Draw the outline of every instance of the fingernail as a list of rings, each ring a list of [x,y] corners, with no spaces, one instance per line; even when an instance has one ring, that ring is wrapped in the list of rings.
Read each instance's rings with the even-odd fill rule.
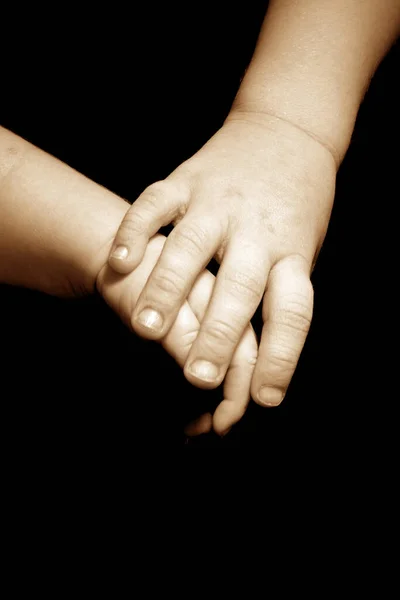
[[[146,308],[141,312],[137,318],[137,321],[143,326],[149,329],[156,331],[161,331],[163,324],[163,320],[160,314],[156,311],[150,308]]]
[[[219,372],[219,368],[211,362],[204,360],[195,360],[189,368],[190,372],[198,378],[204,381],[213,382],[218,378]]]
[[[115,259],[123,260],[127,257],[129,252],[127,247],[126,247],[122,245],[118,245],[113,251],[111,255],[112,258],[117,258]]]
[[[266,386],[260,387],[257,397],[261,404],[271,407],[276,406],[280,404],[283,398],[283,392],[275,388],[270,387]]]

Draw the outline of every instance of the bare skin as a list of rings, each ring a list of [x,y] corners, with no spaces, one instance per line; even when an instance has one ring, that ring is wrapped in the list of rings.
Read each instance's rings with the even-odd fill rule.
[[[129,207],[127,202],[0,126],[0,282],[34,289],[57,296],[72,297],[93,293],[97,289],[106,301],[129,327],[137,300],[163,248],[165,238],[159,234],[150,240],[140,265],[135,271],[126,276],[116,275],[107,265],[108,254],[121,221]],[[257,344],[254,331],[248,326],[239,344],[224,383],[224,398],[214,415],[206,414],[188,426],[188,434],[195,435],[208,431],[213,427],[218,434],[223,435],[243,416],[250,399],[250,384],[257,354]],[[182,367],[198,331],[213,289],[214,277],[210,272],[204,271],[194,286],[189,297],[180,309],[175,322],[161,343]]]
[[[308,333],[313,311],[313,293],[310,274],[326,234],[334,198],[336,174],[348,147],[359,106],[377,67],[400,32],[400,3],[395,0],[271,0],[255,52],[226,122],[205,146],[164,180],[147,188],[126,214],[115,239],[109,259],[110,266],[118,273],[129,273],[140,264],[149,239],[164,225],[173,223],[174,227],[133,311],[133,329],[148,339],[162,339],[170,329],[199,275],[214,255],[221,264],[210,301],[186,361],[184,371],[188,380],[199,387],[212,388],[221,385],[243,332],[262,300],[264,325],[251,390],[254,400],[264,406],[278,406],[286,393]]]

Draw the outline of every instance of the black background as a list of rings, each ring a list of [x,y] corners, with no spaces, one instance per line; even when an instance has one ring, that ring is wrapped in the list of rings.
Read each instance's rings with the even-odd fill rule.
[[[202,146],[223,122],[252,53],[265,7],[264,2],[223,3],[198,6],[131,8],[129,14],[116,4],[104,12],[98,7],[89,15],[60,3],[52,14],[35,12],[6,18],[1,79],[0,123],[131,202],[147,185],[162,178]],[[351,145],[338,176],[335,204],[329,230],[314,273],[315,309],[311,331],[287,396],[279,409],[264,410],[252,403],[243,421],[222,441],[212,434],[186,444],[185,448],[249,447],[275,438],[285,445],[288,430],[309,437],[317,433],[339,442],[351,424],[353,436],[363,431],[372,443],[392,422],[397,400],[397,237],[399,106],[398,76],[399,48],[397,44],[383,61],[362,104]],[[89,461],[130,456],[132,451],[149,453],[163,445],[182,443],[182,425],[187,419],[215,405],[221,398],[221,390],[202,392],[189,385],[174,362],[159,346],[131,335],[98,297],[69,301],[48,297],[36,292],[0,286],[0,301],[2,421],[12,449],[27,453],[39,448],[58,456],[80,453]]]

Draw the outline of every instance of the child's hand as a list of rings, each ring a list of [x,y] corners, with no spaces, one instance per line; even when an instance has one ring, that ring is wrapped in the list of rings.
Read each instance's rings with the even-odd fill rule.
[[[235,352],[224,383],[224,399],[217,408],[213,417],[206,413],[186,430],[189,436],[207,432],[213,426],[216,433],[222,435],[241,419],[250,399],[250,386],[257,355],[257,342],[252,328],[248,325]],[[163,236],[157,235],[148,243],[142,262],[132,273],[124,277],[117,275],[107,266],[102,269],[97,279],[97,288],[107,302],[119,315],[129,328],[131,325],[132,315],[141,292],[161,253],[165,240]],[[193,342],[196,338],[211,295],[215,277],[209,272],[204,270],[193,287],[187,300],[181,307],[176,319],[162,343],[164,347],[183,368]]]
[[[310,273],[325,236],[333,202],[336,171],[335,160],[327,147],[307,133],[283,120],[263,114],[232,112],[223,127],[197,154],[174,171],[165,181],[154,184],[144,191],[127,213],[116,236],[109,263],[118,273],[129,273],[140,263],[150,238],[162,226],[172,222],[176,224],[133,310],[132,326],[141,336],[159,340],[166,336],[201,272],[214,255],[221,263],[216,284],[196,338],[192,337],[185,365],[185,374],[189,381],[201,387],[215,388],[224,378],[238,343],[264,294],[263,312],[264,324],[258,359],[252,383],[252,397],[262,405],[275,405],[280,403],[290,382],[309,329],[313,307],[313,290],[310,281]]]

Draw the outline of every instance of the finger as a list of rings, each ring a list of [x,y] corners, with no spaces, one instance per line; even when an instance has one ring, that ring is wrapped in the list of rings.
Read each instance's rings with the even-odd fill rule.
[[[234,354],[226,375],[224,383],[224,399],[217,407],[213,416],[213,426],[214,430],[217,434],[222,436],[226,435],[235,424],[241,420],[245,413],[251,398],[250,395],[250,388],[255,366],[257,361],[257,354],[258,350],[256,337],[253,328],[249,325],[246,329]]]
[[[108,264],[103,268],[97,282],[98,290],[103,296],[105,300],[127,326],[131,329],[132,327],[131,323],[132,313],[142,290],[153,268],[156,263],[164,245],[166,237],[160,235],[156,235],[150,240],[145,252],[143,259],[140,264],[133,272],[122,277],[110,268]]]
[[[161,341],[163,348],[175,359],[179,366],[183,368],[192,345],[196,338],[200,329],[200,323],[206,311],[214,287],[215,277],[208,270],[204,270],[198,277],[187,299],[181,307],[175,321],[165,337]]]
[[[196,419],[192,421],[184,427],[184,432],[188,437],[192,437],[204,434],[209,432],[212,428],[213,419],[211,413],[205,413]]]
[[[249,326],[238,346],[227,374],[224,384],[224,397],[222,409],[217,409],[215,420],[215,429],[220,435],[238,421],[244,412],[249,400],[250,383],[257,350],[257,344],[254,332]],[[197,336],[200,327],[200,323],[206,312],[212,294],[215,278],[209,271],[203,271],[197,279],[173,326],[166,337],[162,341],[162,345],[175,359],[180,366],[184,365],[193,342]],[[110,270],[108,271],[103,284],[120,287],[124,291],[114,295],[115,308],[120,314],[124,321],[130,322],[130,315],[142,289],[161,252],[165,242],[165,238],[159,234],[151,239],[142,262],[134,272],[122,279]],[[198,435],[211,429],[212,423],[210,416],[202,416],[193,425],[189,427],[190,435]]]
[[[123,274],[131,272],[142,260],[149,239],[163,226],[174,220],[179,212],[185,209],[189,199],[189,194],[185,186],[172,179],[153,184],[146,189],[137,199],[126,213],[116,235],[109,257],[109,265],[117,272]]]
[[[218,220],[209,216],[200,216],[188,213],[184,219],[176,226],[167,239],[163,251],[142,292],[132,317],[132,325],[136,333],[150,339],[160,339],[166,335],[177,317],[180,307],[184,302],[198,275],[205,267],[215,253],[220,243],[221,235]]]
[[[247,408],[250,398],[250,386],[257,358],[257,339],[250,324],[246,329],[235,351],[224,382],[224,399],[217,408],[211,421],[204,415],[189,425],[185,431],[188,436],[198,435],[204,432],[205,424],[209,425],[209,430],[213,425],[217,435],[226,435],[233,425],[241,419]],[[164,347],[177,361],[180,366],[184,365],[192,345],[197,336],[201,322],[206,312],[212,293],[215,281],[215,277],[208,271],[204,271],[198,278],[188,297],[188,301],[183,305],[173,326],[167,336],[161,341]],[[193,317],[193,312],[196,318],[196,323]]]
[[[216,409],[213,416],[213,429],[218,435],[225,436],[233,426],[242,418],[245,413],[251,398],[250,393],[251,382],[257,360],[258,348],[256,336],[250,323],[246,328],[234,353],[224,381],[223,394],[223,399]],[[189,295],[188,301],[199,322],[203,321],[210,299],[215,281],[215,277],[206,270],[201,275]],[[185,360],[188,354],[188,347],[186,347]]]
[[[212,298],[202,323],[200,331],[192,347],[185,365],[185,375],[190,382],[201,387],[214,388],[222,382],[237,346],[247,325],[252,317],[262,297],[267,277],[269,263],[263,239],[258,244],[256,239],[251,242],[233,245],[229,247],[218,274]]]
[[[259,350],[259,355],[252,382],[252,396],[258,404],[266,406],[277,406],[283,399],[297,365],[311,322],[313,307],[313,290],[310,278],[310,265],[301,255],[288,256],[273,267],[269,276],[268,283],[263,305],[263,317],[264,323]]]
[[[157,235],[150,240],[141,263],[133,272],[123,279],[108,267],[102,280],[102,287],[114,287],[119,288],[119,293],[105,295],[109,303],[119,314],[122,320],[130,326],[132,311],[148,278],[158,259],[166,240],[165,236]],[[185,361],[193,341],[197,335],[200,324],[188,302],[184,302],[174,326],[167,337],[162,341],[162,345],[177,362],[183,367]],[[196,295],[198,311],[200,315],[205,311],[213,286],[214,276],[205,270],[199,278]],[[186,435],[195,436],[209,432],[212,427],[212,416],[208,412],[188,425]]]
[[[131,327],[132,314],[142,291],[161,253],[166,241],[165,236],[157,235],[150,240],[141,263],[134,271],[123,278],[107,267],[101,281],[100,291],[113,309],[117,312],[124,323]],[[195,312],[186,301],[182,306],[175,322],[168,335],[161,340],[162,345],[171,356],[183,367],[191,346],[200,328],[200,324]],[[193,303],[197,309],[197,314],[203,315],[213,289],[214,277],[210,272],[204,271],[199,277],[196,283]],[[103,290],[108,290],[105,294]]]

